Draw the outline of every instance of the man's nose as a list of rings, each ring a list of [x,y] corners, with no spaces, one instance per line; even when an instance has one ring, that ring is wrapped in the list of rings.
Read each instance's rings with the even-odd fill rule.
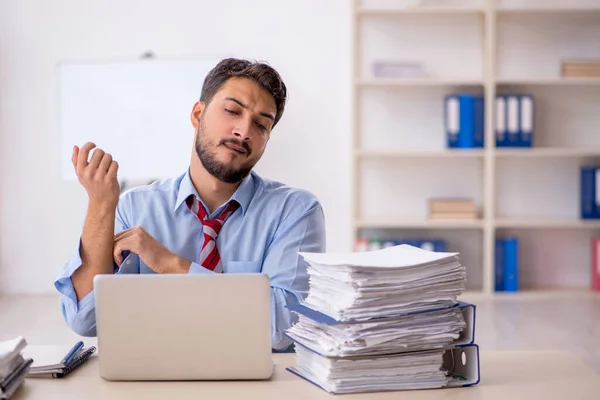
[[[251,136],[250,130],[250,126],[251,122],[249,121],[239,121],[241,122],[235,126],[233,132],[236,137],[241,140],[245,141],[250,140]]]

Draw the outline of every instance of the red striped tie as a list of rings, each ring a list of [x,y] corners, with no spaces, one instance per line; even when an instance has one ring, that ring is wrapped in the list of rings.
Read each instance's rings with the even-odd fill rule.
[[[189,209],[196,215],[203,225],[204,241],[201,250],[199,264],[208,269],[217,273],[222,273],[223,271],[221,260],[216,243],[216,239],[219,232],[228,217],[240,206],[235,200],[230,202],[215,219],[207,219],[208,216],[202,204],[192,195],[185,200]]]

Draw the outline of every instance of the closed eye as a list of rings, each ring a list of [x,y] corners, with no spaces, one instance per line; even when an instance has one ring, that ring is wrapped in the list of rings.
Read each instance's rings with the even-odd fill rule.
[[[260,130],[265,131],[268,129],[263,125],[259,123],[257,123],[257,127],[258,126]]]
[[[230,114],[237,115],[238,113],[238,112],[226,108],[225,111]]]

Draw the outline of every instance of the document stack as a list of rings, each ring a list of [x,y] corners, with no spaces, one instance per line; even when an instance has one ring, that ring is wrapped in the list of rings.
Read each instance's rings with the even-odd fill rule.
[[[12,395],[17,392],[25,378],[33,361],[31,358],[25,359],[20,352],[27,346],[26,340],[20,336],[18,338],[0,342],[0,400],[10,399]]]
[[[346,253],[300,253],[307,262],[310,279],[308,296],[301,304],[288,306],[298,318],[285,334],[296,343],[296,365],[288,370],[328,392],[337,394],[415,389],[427,389],[473,385],[479,382],[478,346],[474,344],[475,306],[458,301],[458,296],[465,290],[466,278],[465,268],[460,262],[458,253],[434,252],[404,244],[373,251]]]

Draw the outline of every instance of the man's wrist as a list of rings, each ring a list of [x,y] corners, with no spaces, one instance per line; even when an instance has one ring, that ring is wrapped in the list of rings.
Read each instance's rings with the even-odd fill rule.
[[[100,202],[91,200],[88,204],[88,211],[90,211],[96,215],[98,215],[102,217],[106,217],[110,215],[114,215],[116,212],[116,208],[117,204],[110,202]]]
[[[174,273],[185,274],[189,273],[189,270],[191,265],[191,261],[189,261],[183,258],[176,255],[174,255],[174,257],[173,261],[171,265],[173,266],[172,269]]]

